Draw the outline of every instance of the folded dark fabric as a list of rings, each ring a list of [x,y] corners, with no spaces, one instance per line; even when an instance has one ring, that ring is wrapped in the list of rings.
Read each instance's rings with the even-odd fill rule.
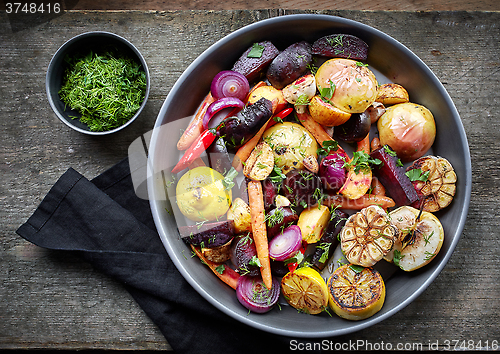
[[[240,323],[217,309],[196,292],[182,276],[168,256],[157,233],[147,200],[140,199],[135,194],[131,178],[128,160],[125,159],[91,181],[71,168],[61,176],[29,219],[16,231],[20,236],[41,247],[55,250],[75,252],[97,269],[121,282],[145,312],[159,328],[176,353],[230,353],[283,352],[288,350],[291,338],[271,334]]]

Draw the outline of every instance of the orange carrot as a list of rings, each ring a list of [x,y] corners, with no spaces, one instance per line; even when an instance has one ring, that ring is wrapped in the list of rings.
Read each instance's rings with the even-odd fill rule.
[[[232,288],[236,289],[238,279],[240,275],[235,271],[231,268],[225,265],[216,263],[209,260],[201,253],[200,249],[191,244],[191,247],[194,252],[221,280]]]
[[[267,232],[265,220],[265,216],[263,196],[262,186],[260,181],[254,181],[249,181],[247,186],[250,210],[252,227],[252,232],[257,252],[257,256],[262,267],[260,268],[263,281],[267,288],[271,290],[272,284],[272,279],[269,255]]]
[[[177,144],[178,150],[186,150],[196,139],[204,130],[202,125],[204,116],[210,104],[215,101],[210,92],[209,92],[205,98],[199,109],[196,113],[194,118],[183,133]]]
[[[381,147],[381,145],[380,141],[378,137],[374,137],[371,142],[370,145],[371,151],[373,151]]]
[[[298,118],[301,123],[314,137],[321,146],[322,146],[325,141],[333,141],[333,139],[325,130],[325,129],[310,116],[306,111],[305,113],[297,113]],[[341,146],[339,145],[337,152],[347,155]]]
[[[326,199],[324,199],[323,203],[328,206],[338,206],[339,208],[351,210],[360,210],[370,205],[378,205],[385,209],[395,206],[395,201],[391,198],[386,196],[370,194],[365,194],[359,198],[355,199],[350,199],[342,195],[336,194],[338,195],[328,195]]]
[[[384,196],[386,195],[386,191],[384,186],[382,184],[378,179],[377,177],[372,177],[372,181],[371,186],[372,189],[371,194],[372,194],[380,196]]]
[[[237,171],[241,171],[243,163],[247,160],[253,150],[260,140],[264,132],[270,127],[276,123],[271,117],[253,137],[238,149],[232,161],[232,165]]]
[[[369,134],[367,134],[366,137],[361,140],[362,141],[357,142],[357,151],[362,151],[368,154],[370,154],[370,143]]]

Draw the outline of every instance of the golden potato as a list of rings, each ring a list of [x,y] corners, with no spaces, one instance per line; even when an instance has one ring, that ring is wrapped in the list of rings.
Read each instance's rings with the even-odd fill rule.
[[[201,166],[188,171],[180,178],[176,187],[176,201],[181,213],[185,215],[188,219],[195,221],[211,221],[217,219],[226,213],[231,204],[232,194],[231,190],[226,188],[222,182],[224,178],[222,174],[206,166]]]
[[[404,103],[409,102],[409,95],[405,88],[398,84],[393,83],[384,84],[379,86],[376,101],[381,103],[386,106],[400,103]]]

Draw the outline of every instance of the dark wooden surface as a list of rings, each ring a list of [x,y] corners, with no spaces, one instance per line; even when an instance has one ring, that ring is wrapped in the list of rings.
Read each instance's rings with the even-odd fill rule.
[[[250,23],[266,18],[300,11],[277,10],[191,11],[120,11],[116,12],[74,11],[35,26],[13,32],[6,13],[0,13],[0,168],[2,178],[0,200],[0,349],[39,348],[80,349],[169,349],[170,345],[120,284],[92,269],[89,265],[67,255],[41,249],[21,239],[15,231],[32,213],[51,186],[68,167],[73,167],[91,179],[126,156],[129,143],[152,128],[162,103],[175,81],[192,60],[210,45],[230,32]],[[410,345],[459,340],[480,342],[499,340],[500,284],[498,265],[500,261],[499,200],[500,113],[497,109],[500,104],[500,13],[455,11],[441,12],[343,11],[317,11],[353,19],[382,30],[407,46],[427,64],[444,84],[459,111],[469,141],[472,161],[473,187],[468,219],[462,237],[451,259],[440,275],[418,299],[394,316],[362,332],[336,338],[340,342],[363,340],[373,343],[406,343]],[[121,133],[107,137],[89,137],[70,130],[55,117],[46,99],[45,72],[52,55],[70,37],[91,30],[107,30],[121,35],[133,42],[144,55],[150,69],[152,85],[150,99],[139,119]]]

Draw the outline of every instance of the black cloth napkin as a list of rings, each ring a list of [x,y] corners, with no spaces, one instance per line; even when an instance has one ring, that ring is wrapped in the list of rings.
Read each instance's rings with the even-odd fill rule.
[[[129,161],[125,159],[90,181],[72,168],[66,171],[54,185],[30,218],[16,231],[20,236],[40,247],[67,252],[72,252],[82,257],[96,269],[120,281],[145,312],[159,328],[176,353],[227,353],[286,352],[290,347],[290,338],[265,332],[240,323],[217,309],[196,292],[178,271],[165,250],[157,233],[150,210],[149,202],[136,196],[130,174]],[[308,341],[299,340],[302,344]]]

